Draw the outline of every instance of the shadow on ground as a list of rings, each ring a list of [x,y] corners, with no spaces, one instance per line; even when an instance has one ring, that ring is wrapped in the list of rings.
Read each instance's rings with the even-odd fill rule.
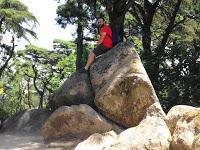
[[[76,147],[75,146],[81,141],[77,139],[77,140],[59,141],[46,144],[44,144],[43,137],[40,135],[28,135],[10,134],[0,134],[0,150],[21,150],[32,150],[36,149],[53,150],[60,150],[65,149],[72,150]]]

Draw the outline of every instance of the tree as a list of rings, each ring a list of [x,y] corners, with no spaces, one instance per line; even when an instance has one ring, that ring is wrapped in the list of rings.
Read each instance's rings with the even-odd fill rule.
[[[195,7],[195,5],[190,5],[186,3],[183,3],[184,12],[188,13],[186,20],[175,29],[171,35],[169,39],[168,45],[168,49],[165,49],[163,57],[165,61],[161,61],[159,77],[158,94],[162,99],[167,111],[173,106],[179,104],[183,104],[195,106],[199,106],[200,104],[199,98],[200,94],[199,88],[200,86],[199,82],[198,82],[200,74],[200,64],[199,60],[200,52],[200,47],[199,43],[200,43],[199,37],[200,29],[200,24],[198,15],[200,10]],[[168,91],[168,96],[165,95],[166,91]]]
[[[166,111],[170,109],[173,105],[180,104],[188,104],[196,106],[199,104],[197,96],[199,92],[197,87],[199,87],[197,80],[199,67],[198,63],[199,49],[199,28],[199,15],[198,1],[194,0],[190,0],[184,1],[180,0],[172,1],[157,0],[153,1],[144,0],[142,1],[133,1],[131,8],[127,14],[125,24],[129,30],[128,33],[129,39],[133,40],[139,52],[148,74],[152,82],[162,104]],[[142,47],[140,46],[142,41]],[[193,88],[191,85],[193,82]]]
[[[83,46],[83,35],[84,27],[86,27],[88,21],[86,20],[88,19],[87,14],[88,14],[87,10],[87,6],[85,5],[84,4],[82,0],[74,1],[76,0],[70,0],[68,1],[62,5],[57,8],[57,14],[58,16],[56,20],[57,20],[58,24],[65,28],[68,23],[77,25],[77,31],[76,29],[77,37],[75,42],[77,46],[76,69],[77,70],[79,70],[82,66],[82,62]]]
[[[0,56],[1,60],[0,65],[0,78],[1,78],[4,71],[8,65],[9,61],[10,61],[14,54],[14,50],[16,45],[15,44],[15,40],[13,36],[12,38],[12,42],[11,40],[12,45],[10,46],[11,45],[1,44],[0,47]]]
[[[168,1],[160,0],[153,1],[143,0],[145,1],[138,2],[136,1],[132,3],[131,11],[130,9],[131,14],[135,17],[136,20],[138,25],[141,29],[143,48],[143,55],[147,65],[146,66],[147,71],[156,88],[157,86],[159,77],[160,69],[160,64],[164,61],[164,57],[163,57],[166,50],[166,47],[170,44],[169,42],[170,36],[174,31],[174,30],[179,28],[181,24],[182,24],[191,16],[187,10],[187,6],[189,2],[184,2],[181,0],[172,1],[172,0]]]
[[[24,4],[17,0],[0,0],[0,37],[2,41],[3,36],[9,32],[12,36],[11,45],[3,43],[2,44],[0,40],[0,47],[1,61],[2,59],[0,66],[0,77],[1,77],[3,72],[7,66],[9,61],[10,61],[14,54],[14,50],[16,46],[15,43],[15,38],[23,38],[27,40],[28,40],[27,35],[27,33],[36,38],[36,36],[35,32],[32,31],[32,28],[30,29],[24,26],[30,26],[30,23],[33,23],[33,26],[35,26],[37,22],[36,18],[29,12],[27,8]]]
[[[102,0],[102,4],[106,7],[106,10],[108,14],[109,18],[109,20],[112,30],[120,34],[121,40],[122,41],[123,41],[124,33],[124,26],[125,16],[128,10],[131,6],[132,1],[130,0]]]
[[[0,104],[2,112],[0,112],[1,113],[0,116],[2,115],[3,120],[5,119],[12,114],[16,113],[16,112],[26,108],[30,108],[28,103],[27,100],[26,90],[27,92],[26,84],[27,86],[25,79],[24,81],[23,72],[23,68],[21,67],[19,62],[15,62],[14,60],[11,66],[10,64],[9,66],[5,71],[3,77],[1,81],[3,82],[3,90],[4,92],[0,94],[1,98],[0,100]],[[12,66],[14,63],[15,64],[15,68],[13,71],[13,66]]]
[[[95,17],[100,14],[104,14],[106,16],[108,15],[110,25],[113,31],[118,33],[120,35],[121,39],[121,41],[123,41],[124,35],[124,26],[125,16],[127,12],[131,6],[132,0],[84,0],[87,4],[87,5],[91,7],[93,11],[92,12],[94,13],[92,13]],[[106,12],[105,14],[104,9],[105,7]]]
[[[54,40],[54,50],[49,50],[32,45],[27,45],[25,49],[26,50],[22,50],[18,51],[18,59],[22,61],[24,76],[28,77],[26,80],[28,84],[26,85],[30,87],[29,79],[32,79],[32,84],[34,87],[37,94],[38,92],[39,98],[40,98],[38,107],[43,108],[44,104],[43,106],[45,99],[47,103],[48,96],[54,92],[54,90],[58,88],[61,82],[72,74],[75,70],[75,55],[74,50],[75,52],[75,46],[76,45],[71,42],[58,39]],[[28,92],[27,94],[27,99],[28,97]]]
[[[39,95],[40,99],[38,108],[43,108],[44,97],[45,95],[45,91],[48,90],[51,92],[53,92],[53,90],[49,87],[50,81],[53,75],[53,65],[57,60],[48,57],[49,55],[48,50],[43,48],[40,48],[36,46],[32,45],[28,45],[24,51],[20,51],[18,52],[19,56],[23,56],[27,65],[27,67],[31,67],[31,71],[29,71],[25,72],[25,75],[33,79],[33,84],[35,88],[35,89]]]

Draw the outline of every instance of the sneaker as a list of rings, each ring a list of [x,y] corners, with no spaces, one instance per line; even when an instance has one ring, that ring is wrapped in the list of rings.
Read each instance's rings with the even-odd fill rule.
[[[77,71],[80,73],[88,73],[88,70],[84,69],[86,68],[82,68]]]

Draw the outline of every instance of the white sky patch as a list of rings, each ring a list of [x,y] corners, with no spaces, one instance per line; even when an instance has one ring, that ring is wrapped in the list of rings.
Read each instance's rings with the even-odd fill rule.
[[[34,30],[37,34],[38,40],[34,40],[33,38],[30,38],[31,43],[37,46],[49,49],[52,49],[53,47],[53,40],[56,39],[71,40],[73,39],[72,34],[72,33],[76,32],[76,27],[71,25],[68,25],[65,30],[58,25],[56,25],[55,17],[56,19],[56,11],[57,7],[61,4],[58,3],[54,0],[19,0],[23,3],[28,7],[29,11],[33,13],[33,14],[37,19],[39,23],[39,24],[35,30]],[[20,40],[20,44],[18,44],[18,49],[25,47],[23,46],[29,43],[23,40]]]

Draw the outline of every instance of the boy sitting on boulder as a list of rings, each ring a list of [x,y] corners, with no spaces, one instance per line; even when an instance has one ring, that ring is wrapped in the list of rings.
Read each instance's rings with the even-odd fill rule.
[[[91,65],[94,61],[96,57],[106,52],[110,49],[111,49],[113,44],[112,41],[112,32],[111,28],[107,25],[106,24],[104,19],[101,15],[98,19],[98,24],[100,27],[100,37],[98,41],[97,46],[90,54],[88,58],[87,63],[84,68],[80,69],[79,71],[80,73],[84,73],[88,72],[88,70]]]

